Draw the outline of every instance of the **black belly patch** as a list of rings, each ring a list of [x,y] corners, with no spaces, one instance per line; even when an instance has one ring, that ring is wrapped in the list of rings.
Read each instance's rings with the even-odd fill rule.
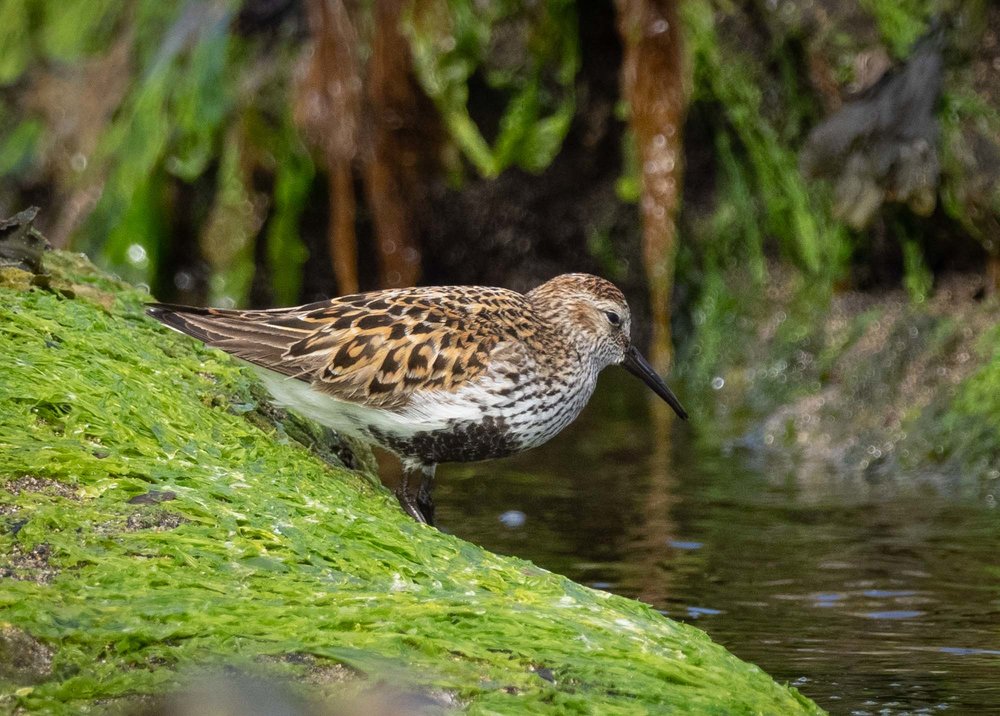
[[[440,430],[419,432],[407,437],[400,437],[372,428],[368,429],[374,441],[403,457],[417,458],[428,463],[451,462],[469,462],[509,456],[519,451],[520,441],[516,440],[503,418],[487,417],[478,422],[461,422]]]

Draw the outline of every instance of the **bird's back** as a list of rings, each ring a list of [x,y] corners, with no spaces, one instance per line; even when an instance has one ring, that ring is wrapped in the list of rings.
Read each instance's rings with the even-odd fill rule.
[[[523,295],[506,289],[483,287],[427,287],[389,290],[346,296],[293,308],[250,311],[150,304],[148,313],[170,327],[270,371],[310,384],[313,389],[337,399],[381,409],[397,410],[405,408],[417,394],[441,391],[454,392],[485,374],[499,345],[504,356],[511,353],[510,345],[542,339],[547,330]]]

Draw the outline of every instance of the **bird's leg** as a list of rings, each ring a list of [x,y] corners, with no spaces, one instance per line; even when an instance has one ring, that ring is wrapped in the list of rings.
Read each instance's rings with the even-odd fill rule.
[[[432,464],[424,464],[420,466],[422,477],[417,493],[416,502],[428,525],[433,525],[434,521],[435,507],[431,495],[434,480],[436,465]]]
[[[409,492],[409,474],[415,468],[404,461],[401,478],[395,494],[403,510],[419,523],[427,523],[427,520]]]

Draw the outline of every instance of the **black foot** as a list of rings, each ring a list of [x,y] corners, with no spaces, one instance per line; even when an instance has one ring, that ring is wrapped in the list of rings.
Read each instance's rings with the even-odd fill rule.
[[[409,494],[405,487],[402,486],[396,490],[395,494],[403,510],[416,521],[423,524],[430,524],[425,517],[418,505]]]
[[[416,506],[422,514],[426,523],[430,525],[434,525],[435,506],[430,494],[421,488],[418,492],[416,499]]]
[[[395,493],[405,512],[419,522],[430,525],[434,524],[435,507],[431,495],[435,469],[435,465],[417,462],[410,462],[403,460],[403,471],[399,485]],[[409,494],[409,478],[419,474],[421,481],[415,498]]]

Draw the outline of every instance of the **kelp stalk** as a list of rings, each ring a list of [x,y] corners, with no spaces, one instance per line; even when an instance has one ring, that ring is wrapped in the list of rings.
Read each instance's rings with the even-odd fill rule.
[[[355,232],[356,202],[353,185],[352,164],[357,153],[359,124],[361,111],[361,84],[359,62],[355,50],[359,45],[358,35],[342,0],[312,0],[308,4],[308,15],[313,45],[307,52],[307,65],[298,89],[296,101],[296,121],[314,146],[321,151],[329,174],[330,218],[328,229],[328,239],[333,270],[341,293],[354,293],[359,287],[357,268],[357,240]]]
[[[674,0],[618,0],[619,26],[624,42],[622,77],[623,94],[629,104],[631,129],[637,146],[641,170],[641,210],[643,229],[643,255],[650,295],[653,332],[650,352],[652,360],[659,370],[668,370],[671,357],[670,308],[677,243],[675,221],[680,195],[682,147],[682,127],[687,107],[686,74],[677,4]]]

